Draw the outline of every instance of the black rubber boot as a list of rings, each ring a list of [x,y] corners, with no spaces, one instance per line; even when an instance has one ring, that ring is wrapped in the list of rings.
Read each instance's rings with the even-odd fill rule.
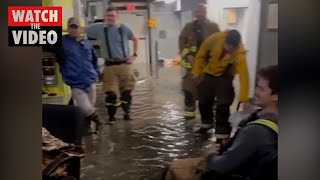
[[[196,118],[196,106],[194,98],[191,92],[184,90],[184,97],[185,95],[184,102],[184,119],[187,120],[191,120]]]
[[[129,114],[125,114],[124,116],[124,120],[128,120],[127,121],[133,120],[130,116]]]
[[[105,100],[108,113],[109,117],[109,124],[113,124],[116,119],[115,120],[115,115],[117,111],[118,106],[117,103],[118,105],[117,97],[116,93],[112,91],[109,91],[104,94],[106,94],[106,98]]]
[[[132,120],[132,118],[130,116],[131,105],[132,99],[131,90],[127,90],[127,91],[122,92],[121,97],[121,102],[122,100],[121,106],[124,112],[125,112],[124,119],[125,120]]]
[[[107,106],[107,108],[110,122],[111,121],[115,121],[115,115],[117,111],[117,107],[113,106]]]

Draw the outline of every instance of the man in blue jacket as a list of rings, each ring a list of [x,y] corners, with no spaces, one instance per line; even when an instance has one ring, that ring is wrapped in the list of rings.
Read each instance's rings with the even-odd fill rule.
[[[72,91],[72,97],[75,103],[81,110],[85,116],[85,118],[91,125],[91,122],[95,122],[97,131],[101,129],[105,124],[105,120],[104,122],[96,111],[95,107],[96,97],[96,82],[98,81],[99,71],[97,63],[97,58],[93,47],[90,41],[85,39],[81,35],[80,24],[80,20],[74,17],[68,18],[68,34],[63,36],[62,41],[62,48],[58,48],[56,52],[60,61],[60,68],[64,82],[71,87]]]

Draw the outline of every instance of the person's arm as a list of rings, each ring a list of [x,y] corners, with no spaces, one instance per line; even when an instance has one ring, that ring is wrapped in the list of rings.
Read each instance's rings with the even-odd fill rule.
[[[98,74],[99,76],[100,74],[98,63],[98,59],[95,51],[92,47],[92,62],[95,69]]]
[[[128,37],[129,40],[133,41],[133,54],[137,54],[138,49],[139,39],[137,36],[138,35],[135,35],[131,29],[131,28],[126,25],[122,25],[123,26],[120,28],[124,28],[127,33]]]
[[[92,44],[89,40],[87,40],[87,44],[88,42],[91,49],[92,63],[92,64],[94,68],[97,73],[97,77],[96,77],[97,79],[96,80],[98,81],[100,76],[100,72],[98,64],[98,58],[96,54],[96,50],[95,50],[93,45]]]
[[[125,30],[126,34],[127,35],[129,40],[133,41],[133,53],[129,58],[127,61],[128,64],[130,64],[134,62],[136,58],[137,54],[138,48],[139,39],[128,26],[124,25],[122,25],[123,30]]]
[[[192,73],[194,77],[199,77],[203,70],[203,64],[206,60],[208,53],[207,55],[209,48],[209,43],[210,45],[213,40],[214,42],[214,37],[215,36],[211,35],[201,44],[200,48],[197,53],[195,58],[192,70]]]
[[[180,54],[184,48],[185,48],[187,36],[187,30],[189,25],[187,23],[182,30],[179,36],[179,48]]]
[[[212,154],[206,157],[207,169],[214,171],[220,174],[227,174],[236,168],[244,164],[247,160],[256,155],[258,148],[263,144],[268,143],[266,137],[268,137],[267,132],[268,134],[268,129],[259,125],[250,125],[241,130],[237,136],[236,136],[234,141],[231,147],[226,151],[221,154],[223,155],[216,156]]]
[[[93,25],[89,25],[85,30],[85,31],[87,34],[88,39],[96,39],[94,40],[98,39],[97,34],[97,24],[91,24]]]
[[[246,54],[244,48],[242,48],[242,49],[238,54],[236,58],[236,71],[239,75],[240,87],[239,101],[242,102],[246,103],[248,101],[249,97],[249,74],[246,59]]]
[[[131,38],[131,39],[133,42],[133,53],[136,54],[137,54],[138,49],[138,45],[139,39],[138,38],[134,33]]]

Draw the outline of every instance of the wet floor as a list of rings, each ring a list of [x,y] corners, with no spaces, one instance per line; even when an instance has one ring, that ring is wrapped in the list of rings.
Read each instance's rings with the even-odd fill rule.
[[[177,67],[164,67],[159,70],[159,79],[149,79],[138,82],[134,94],[132,109],[132,117],[134,120],[129,122],[122,120],[122,110],[119,110],[116,123],[112,126],[107,126],[102,134],[88,137],[85,138],[85,143],[88,153],[82,164],[82,180],[155,180],[160,179],[165,167],[175,158],[192,157],[200,156],[203,152],[203,146],[209,142],[197,136],[193,133],[193,126],[200,120],[185,121],[182,116],[183,104],[183,97],[180,88],[180,75]],[[98,92],[97,107],[99,112],[105,117],[107,117],[103,94],[99,88]]]

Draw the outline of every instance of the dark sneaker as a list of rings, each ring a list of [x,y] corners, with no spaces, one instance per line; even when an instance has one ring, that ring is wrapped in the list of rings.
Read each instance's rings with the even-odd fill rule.
[[[206,132],[212,128],[204,128],[202,127],[196,130],[195,131],[196,134],[202,134],[203,135],[208,133]]]
[[[102,120],[101,116],[96,113],[95,113],[91,116],[91,120],[95,123],[96,123],[96,131],[99,131],[103,129],[103,128],[106,124],[107,123],[103,120]]]
[[[117,118],[110,118],[108,124],[113,125],[115,123],[116,119]]]
[[[84,132],[85,136],[88,136],[94,134],[95,132],[91,127],[91,122],[92,124],[91,117],[92,116],[87,116],[89,117],[85,117],[85,121],[86,119],[84,126],[85,127]]]
[[[203,134],[201,135],[207,134],[209,130],[210,130],[215,126],[207,124],[202,124],[201,126],[194,130],[196,131],[193,131],[197,134]]]
[[[100,131],[105,127],[106,123],[100,124],[102,123],[97,123],[96,126],[96,132],[99,132]]]
[[[91,135],[95,133],[95,132],[91,127],[90,125],[87,129],[87,135]]]
[[[124,120],[128,120],[127,121],[133,120],[130,116],[129,114],[125,114],[124,116]]]

